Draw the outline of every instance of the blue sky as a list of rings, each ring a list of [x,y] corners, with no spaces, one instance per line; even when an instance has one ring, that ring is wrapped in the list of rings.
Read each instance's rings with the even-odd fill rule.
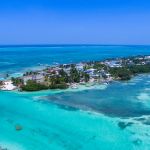
[[[0,0],[0,44],[83,44],[81,43],[88,44],[150,44],[150,0]]]

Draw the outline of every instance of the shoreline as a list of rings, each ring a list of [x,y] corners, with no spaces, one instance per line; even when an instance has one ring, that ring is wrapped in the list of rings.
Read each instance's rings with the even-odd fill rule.
[[[43,92],[41,93],[45,92],[45,93],[49,92],[49,91],[53,93],[66,92],[70,91],[72,92],[76,91],[75,92],[86,90],[95,89],[105,89],[105,87],[106,87],[110,84],[115,83],[113,82],[118,82],[122,83],[124,82],[128,82],[137,77],[140,76],[150,75],[150,73],[145,73],[141,74],[138,74],[134,76],[129,80],[125,81],[115,80],[117,79],[112,79],[112,80],[108,82],[108,81],[106,82],[100,83],[93,81],[95,82],[89,82],[84,84],[76,83],[75,82],[76,88],[72,88],[71,85],[66,89],[50,89],[35,91],[20,91],[16,88],[18,87],[13,86],[12,82],[9,80],[6,80],[7,83],[9,81],[10,83],[11,85],[9,85],[13,87],[10,87],[15,89],[2,90],[0,86],[0,91],[5,91],[5,92],[9,91],[9,92],[13,91],[11,92],[22,93],[38,93]]]
[[[30,91],[23,91],[21,92],[17,90],[9,91],[2,91],[5,92],[12,92],[18,94],[25,94],[34,95],[38,97],[39,94],[40,96],[43,95],[52,94],[56,94],[66,92],[78,92],[88,90],[97,89],[102,90],[106,89],[108,85],[104,84],[96,84],[92,86],[79,85],[77,89],[68,88],[66,89],[51,89],[36,91],[28,92]]]
[[[144,74],[138,74],[138,75],[131,78],[130,80],[126,81],[114,80],[109,84],[96,84],[88,86],[84,85],[79,85],[77,89],[72,89],[71,87],[66,89],[51,89],[36,91],[28,92],[30,91],[23,91],[21,92],[17,90],[8,91],[4,91],[0,90],[0,92],[12,92],[18,94],[22,94],[37,95],[38,98],[38,95],[42,96],[40,95],[55,94],[56,94],[64,92],[78,92],[86,90],[98,89],[99,90],[104,90],[110,85],[116,83],[126,83],[124,84],[132,82],[132,80],[136,79],[137,77],[150,76],[150,73],[146,73]]]
[[[20,73],[14,73],[14,76],[12,76],[6,75],[8,76],[6,80],[4,80],[0,81],[0,89],[2,90],[6,90],[10,91],[15,90],[22,91],[26,91],[30,92],[53,89],[78,89],[78,88],[83,86],[87,87],[91,87],[96,84],[102,85],[104,84],[108,84],[115,81],[127,81],[140,74],[149,73],[150,73],[150,56],[146,55],[141,56],[131,57],[122,58],[106,59],[102,61],[98,61],[82,62],[75,64],[58,64],[54,66],[48,66],[40,69],[34,68],[30,72]]]

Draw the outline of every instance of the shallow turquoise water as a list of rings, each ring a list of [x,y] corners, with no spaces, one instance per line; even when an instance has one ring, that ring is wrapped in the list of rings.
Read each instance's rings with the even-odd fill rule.
[[[49,91],[44,91],[39,93],[28,93],[6,92],[0,92],[0,132],[1,130],[0,139],[0,145],[9,149],[14,150],[28,150],[32,149],[41,150],[45,149],[64,150],[92,150],[93,148],[98,149],[108,150],[110,149],[114,150],[118,149],[127,150],[148,150],[150,145],[150,138],[149,115],[141,116],[121,117],[116,114],[115,113],[113,117],[108,114],[102,115],[106,112],[97,113],[93,113],[95,112],[90,110],[85,111],[74,109],[67,109],[48,101],[44,97],[50,95],[54,97],[60,96],[61,92]],[[140,76],[127,83],[116,83],[129,88],[134,88],[138,87],[138,90],[130,93],[129,97],[134,97],[134,99],[130,99],[126,98],[127,101],[126,106],[129,101],[133,103],[131,107],[135,107],[133,102],[131,101],[139,101],[144,108],[139,107],[139,111],[150,108],[150,97],[149,93],[150,89],[150,76],[146,75],[147,76]],[[121,99],[122,95],[113,95],[111,93],[108,93],[108,97],[106,94],[104,101],[109,101],[109,97],[112,95],[111,101],[114,99],[115,103],[111,102],[111,106],[115,108],[117,107],[123,107],[121,103],[125,101]],[[22,126],[24,130],[18,131],[15,130],[15,126],[19,124]],[[127,123],[133,123],[122,128],[119,125],[120,122]],[[80,99],[83,99],[82,93],[86,91],[79,92],[73,91],[72,94],[80,94]],[[103,92],[107,91],[109,87],[102,89],[98,92]],[[115,96],[120,97],[120,103],[115,100]],[[69,92],[62,92],[63,96]],[[95,98],[92,102],[100,100]],[[140,83],[141,87],[137,85]],[[111,85],[114,87],[117,85]],[[104,103],[107,105],[107,102]]]
[[[128,82],[114,82],[108,85],[106,89],[104,90],[97,89],[96,86],[89,90],[86,90],[78,92],[65,92],[53,95],[49,94],[51,95],[44,97],[47,101],[53,102],[53,103],[61,105],[62,108],[66,106],[70,108],[74,107],[72,108],[87,110],[105,114],[105,115],[119,117],[138,117],[144,115],[150,115],[150,104],[149,107],[145,106],[146,102],[149,102],[150,94],[148,93],[150,90],[150,82],[149,84],[150,79],[150,75],[141,75],[137,77]]]

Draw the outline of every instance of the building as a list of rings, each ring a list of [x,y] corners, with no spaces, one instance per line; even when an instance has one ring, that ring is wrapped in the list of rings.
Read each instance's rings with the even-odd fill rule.
[[[84,65],[81,63],[76,65],[76,69],[79,71],[83,71],[84,69]]]
[[[3,85],[1,86],[1,90],[3,90],[6,91],[4,90],[9,91],[17,89],[16,88],[16,86],[14,86],[11,80],[7,80],[9,81],[3,81]]]
[[[115,67],[122,67],[122,66],[120,62],[115,60],[111,60],[113,61],[106,61],[105,64],[110,67],[112,68]]]

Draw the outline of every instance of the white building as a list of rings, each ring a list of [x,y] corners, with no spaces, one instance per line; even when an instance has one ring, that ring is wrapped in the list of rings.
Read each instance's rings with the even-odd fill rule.
[[[76,69],[80,71],[83,71],[84,67],[85,66],[81,63],[76,65]]]
[[[4,83],[1,88],[1,90],[12,91],[10,90],[15,90],[16,89],[16,85],[15,87],[10,79],[9,81],[5,81],[2,83]]]

